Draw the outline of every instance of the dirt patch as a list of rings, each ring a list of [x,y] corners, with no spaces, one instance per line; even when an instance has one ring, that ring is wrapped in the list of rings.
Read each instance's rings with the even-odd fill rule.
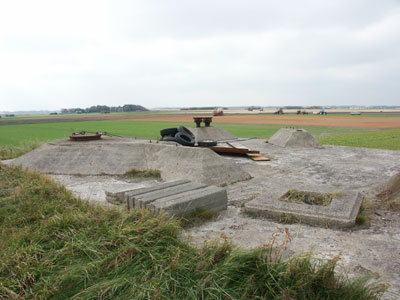
[[[354,117],[328,116],[321,116],[275,115],[262,114],[258,115],[228,115],[220,117],[214,117],[212,122],[216,124],[221,123],[257,124],[272,124],[283,125],[306,126],[348,127],[367,128],[400,128],[400,118],[388,118],[365,117],[355,119]],[[193,115],[153,115],[151,116],[136,116],[135,120],[155,121],[184,122],[193,122]],[[131,118],[126,118],[124,119],[128,120]]]

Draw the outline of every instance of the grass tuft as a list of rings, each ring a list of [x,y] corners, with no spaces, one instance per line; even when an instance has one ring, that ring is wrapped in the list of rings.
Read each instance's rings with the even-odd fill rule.
[[[311,205],[315,205],[328,206],[331,204],[332,200],[338,197],[340,193],[322,193],[312,192],[300,191],[295,189],[291,189],[279,198],[279,200],[286,202],[299,203],[303,203]]]
[[[197,209],[187,216],[182,217],[180,220],[183,227],[188,227],[197,226],[205,223],[214,219],[216,215],[214,211],[202,209]]]
[[[40,146],[43,143],[36,139],[37,140],[31,140],[24,142],[18,146],[12,145],[0,145],[0,160],[3,160],[12,159],[31,151],[36,148]]]
[[[0,294],[3,299],[185,299],[242,299],[251,300],[255,299],[340,300],[378,300],[385,290],[385,286],[367,284],[367,279],[348,280],[335,274],[336,259],[325,261],[316,260],[310,256],[296,257],[283,261],[276,235],[272,242],[264,247],[244,251],[233,247],[226,237],[222,244],[209,244],[197,249],[180,238],[181,228],[178,220],[163,215],[157,216],[145,210],[122,211],[117,209],[95,206],[74,197],[70,192],[47,177],[35,172],[27,172],[18,167],[6,166],[0,163],[0,189],[10,189],[5,197],[0,198]],[[280,232],[287,235],[288,231]]]
[[[135,168],[133,168],[125,172],[125,174],[123,176],[127,178],[159,178],[161,177],[161,173],[159,170],[153,169],[139,170]]]
[[[372,216],[376,209],[375,205],[373,205],[373,203],[369,198],[363,197],[361,204],[360,209],[356,218],[356,224],[359,225],[370,225],[371,220]]]

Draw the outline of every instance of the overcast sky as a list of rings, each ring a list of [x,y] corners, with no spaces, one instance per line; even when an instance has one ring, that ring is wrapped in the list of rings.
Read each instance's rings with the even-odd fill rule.
[[[400,0],[304,0],[300,1],[236,0],[125,0],[47,0],[1,0],[0,5],[0,111],[31,110],[55,110],[74,107],[87,107],[97,104],[115,106],[131,103],[149,107],[277,105],[400,105]]]

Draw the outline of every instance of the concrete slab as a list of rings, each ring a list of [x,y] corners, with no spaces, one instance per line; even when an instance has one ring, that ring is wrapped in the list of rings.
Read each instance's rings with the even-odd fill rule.
[[[129,190],[138,189],[154,185],[159,182],[156,180],[152,180],[136,181],[116,176],[109,176],[105,175],[95,176],[85,176],[63,175],[49,175],[58,182],[63,185],[76,196],[88,201],[98,204],[107,206],[114,202],[107,200],[106,191],[112,193],[124,190]]]
[[[46,144],[18,158],[4,163],[11,164],[21,164],[24,168],[41,171],[49,174],[72,175],[121,175],[133,168],[140,170],[153,169],[160,170],[162,180],[171,181],[185,179],[203,183],[209,185],[226,185],[234,182],[251,179],[250,175],[233,162],[220,156],[209,149],[166,144],[155,141],[114,138],[105,137],[101,140],[84,142],[74,142],[67,140],[57,140]]]
[[[350,227],[355,224],[355,220],[360,208],[362,200],[362,195],[357,192],[346,192],[341,194],[341,196],[332,200],[331,204],[327,206],[315,205],[311,205],[300,203],[293,203],[281,201],[279,199],[282,194],[273,193],[268,195],[269,199],[265,199],[265,195],[252,200],[245,204],[245,212],[250,214],[263,216],[272,217],[278,220],[283,217],[292,217],[300,222],[313,225],[321,225],[325,227]]]
[[[193,190],[184,192],[159,199],[147,205],[147,208],[158,213],[164,211],[172,215],[187,215],[198,209],[208,210],[216,212],[219,212],[227,209],[227,194],[225,189],[213,186],[209,186]]]
[[[147,208],[149,204],[161,198],[163,198],[174,195],[183,193],[188,191],[192,192],[197,189],[206,187],[206,185],[199,183],[192,182],[188,182],[183,184],[171,187],[165,188],[164,189],[155,191],[140,195],[141,196],[136,196],[134,203],[136,208]]]
[[[192,127],[188,129],[195,135],[196,142],[206,140],[220,141],[237,139],[237,137],[228,132],[224,129],[220,127],[211,126],[209,127]]]
[[[321,144],[307,131],[304,129],[282,128],[276,132],[268,141],[270,143],[277,146],[284,147],[292,147],[315,148],[323,148]]]
[[[148,187],[140,188],[135,188],[124,187],[118,190],[114,191],[105,191],[106,195],[106,200],[111,203],[118,204],[127,203],[127,198],[134,198],[134,196],[147,193],[174,186],[191,182],[187,180],[179,180],[172,182],[162,183]],[[134,205],[129,206],[127,207],[131,209]]]
[[[197,209],[203,209],[218,212],[227,208],[227,194],[225,189],[214,186],[207,186],[203,184],[184,180],[179,180],[155,185],[151,187],[143,188],[127,191],[122,191],[115,193],[106,193],[111,196],[110,200],[114,202],[114,196],[120,199],[123,194],[128,209],[135,208],[146,208],[158,213],[164,211],[172,215],[185,215],[190,213]]]
[[[245,248],[259,247],[271,242],[271,236],[276,233],[277,228],[287,227],[291,234],[292,241],[288,246],[288,250],[300,255],[306,252],[312,252],[322,258],[331,258],[340,256],[339,266],[351,275],[358,274],[360,268],[372,273],[379,273],[381,280],[391,283],[387,299],[400,299],[400,218],[399,212],[391,212],[385,209],[378,210],[372,218],[370,227],[356,226],[350,229],[341,230],[299,223],[289,224],[281,224],[270,218],[254,218],[243,212],[243,204],[259,197],[267,202],[271,199],[277,199],[288,190],[294,188],[305,191],[328,192],[358,192],[370,198],[369,191],[380,183],[387,182],[394,176],[400,173],[400,151],[324,145],[324,149],[293,147],[284,148],[267,143],[263,140],[252,139],[240,142],[246,147],[259,150],[262,154],[272,157],[270,162],[255,162],[246,158],[236,157],[231,158],[253,177],[250,181],[237,183],[227,186],[228,198],[228,209],[220,214],[217,220],[187,230],[186,234],[193,243],[200,245],[211,239],[219,239],[222,233],[238,246]]]

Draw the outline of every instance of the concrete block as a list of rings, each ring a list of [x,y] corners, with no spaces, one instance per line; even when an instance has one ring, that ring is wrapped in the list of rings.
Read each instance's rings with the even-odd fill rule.
[[[210,210],[216,212],[227,209],[227,194],[225,189],[214,186],[209,186],[192,191],[189,191],[161,198],[147,205],[147,208],[158,213],[164,211],[172,215],[187,215],[198,209]]]
[[[262,197],[257,198],[247,203],[245,207],[245,212],[253,215],[257,215],[271,217],[278,219],[284,216],[293,217],[303,223],[314,225],[321,225],[329,227],[350,227],[355,224],[355,220],[360,208],[363,196],[357,192],[343,192],[341,197],[332,200],[330,206],[311,205],[299,203],[291,203],[278,200],[281,195],[274,195],[276,197],[267,199]]]
[[[68,140],[56,140],[8,162],[8,164],[22,165],[23,168],[40,171],[50,174],[57,175],[122,175],[133,168],[140,170],[156,169],[160,171],[162,180],[169,181],[186,179],[210,185],[224,185],[248,179],[252,177],[233,161],[220,156],[210,149],[198,147],[186,147],[174,144],[173,145],[143,140],[112,138],[105,137],[100,140],[85,142],[75,142]]]
[[[204,184],[196,182],[191,182],[187,180],[180,180],[171,182],[161,183],[151,187],[120,191],[107,193],[107,200],[111,202],[121,203],[120,200],[123,194],[128,209],[137,208],[146,208],[158,213],[164,211],[172,215],[182,215],[189,214],[197,209],[212,210],[210,211],[218,212],[227,208],[227,191],[223,188],[212,186],[208,186]]]
[[[134,195],[151,191],[164,188],[165,187],[172,186],[180,184],[190,182],[187,180],[179,180],[175,181],[166,183],[160,183],[159,185],[145,188],[120,187],[116,189],[115,188],[111,191],[105,191],[106,197],[107,202],[118,205],[121,204],[126,203],[126,195],[129,194]]]
[[[307,131],[303,129],[298,129],[282,128],[276,132],[268,141],[270,143],[282,147],[289,147],[318,148],[323,148],[323,146]]]
[[[220,141],[237,139],[237,137],[231,134],[224,129],[220,127],[216,127],[213,126],[209,127],[200,127],[202,128],[193,127],[189,128],[192,133],[194,134],[196,142],[206,140]]]
[[[187,180],[177,180],[175,181],[167,182],[158,184],[150,187],[137,189],[128,191],[124,193],[124,202],[126,202],[128,210],[135,207],[135,201],[134,203],[135,197],[136,197],[143,194],[149,193],[171,187],[177,186],[183,184],[191,182]]]
[[[202,188],[206,187],[206,185],[199,183],[193,182],[184,183],[179,185],[171,186],[160,189],[143,194],[138,195],[130,197],[130,200],[134,200],[134,208],[145,208],[151,203],[158,199],[183,193],[189,191],[193,191]]]

